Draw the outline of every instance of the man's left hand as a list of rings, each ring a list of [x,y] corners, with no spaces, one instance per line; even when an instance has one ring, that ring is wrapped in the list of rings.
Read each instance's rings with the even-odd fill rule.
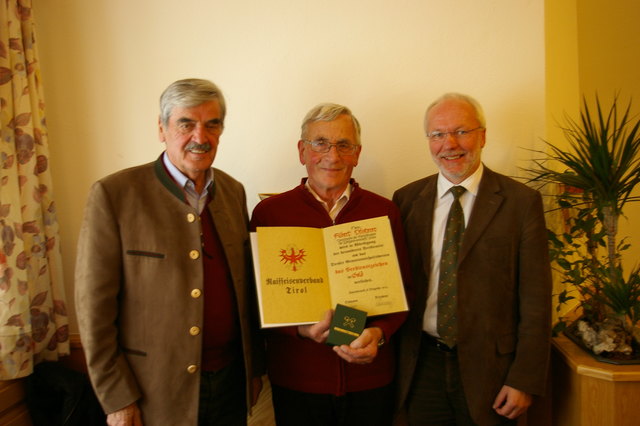
[[[498,414],[510,419],[514,419],[526,412],[532,401],[532,395],[528,393],[521,391],[506,385],[504,385],[494,401],[493,408]]]
[[[333,350],[343,359],[350,363],[365,364],[371,363],[376,357],[378,350],[378,343],[383,337],[383,331],[378,327],[373,327],[371,328],[365,328],[359,337],[357,338],[349,345],[334,346]]]

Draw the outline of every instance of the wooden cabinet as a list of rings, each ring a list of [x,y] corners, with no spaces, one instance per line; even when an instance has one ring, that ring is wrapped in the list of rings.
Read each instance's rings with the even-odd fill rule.
[[[634,426],[640,424],[640,365],[616,365],[599,362],[564,336],[553,338],[551,371],[552,377],[553,424],[572,426]]]

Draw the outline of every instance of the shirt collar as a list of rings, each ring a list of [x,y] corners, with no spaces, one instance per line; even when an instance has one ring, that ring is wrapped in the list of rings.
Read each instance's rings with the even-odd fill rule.
[[[171,176],[181,188],[186,188],[189,183],[193,188],[194,182],[180,171],[170,160],[165,150],[162,157],[163,163]],[[212,183],[214,179],[213,171],[211,168],[206,171],[205,178],[205,189],[208,189]]]
[[[352,192],[352,186],[351,181],[347,186],[343,193],[337,199],[335,204],[337,204],[344,198],[346,203],[346,201],[348,201]],[[305,186],[310,193],[320,202],[324,204],[326,207],[327,203],[326,202],[322,200],[318,194],[313,190],[309,183],[309,179],[305,179]]]
[[[438,174],[437,186],[437,193],[438,199],[445,195],[450,188],[457,185],[464,187],[467,191],[475,196],[477,196],[479,186],[483,173],[484,167],[481,162],[478,169],[463,181],[459,184],[454,184],[444,177],[445,176],[441,173]]]

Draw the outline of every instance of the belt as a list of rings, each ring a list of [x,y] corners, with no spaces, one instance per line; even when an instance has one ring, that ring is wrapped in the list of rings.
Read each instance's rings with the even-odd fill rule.
[[[453,353],[457,353],[457,347],[450,347],[433,336],[423,331],[422,336],[422,340],[427,344],[436,348],[442,352]]]

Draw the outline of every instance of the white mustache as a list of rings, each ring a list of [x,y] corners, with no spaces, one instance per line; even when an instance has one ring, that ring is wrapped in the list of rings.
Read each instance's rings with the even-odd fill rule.
[[[191,141],[185,148],[185,150],[190,151],[197,150],[195,151],[200,151],[209,152],[212,148],[210,143],[208,142],[203,143],[205,144],[200,144],[194,141]]]

